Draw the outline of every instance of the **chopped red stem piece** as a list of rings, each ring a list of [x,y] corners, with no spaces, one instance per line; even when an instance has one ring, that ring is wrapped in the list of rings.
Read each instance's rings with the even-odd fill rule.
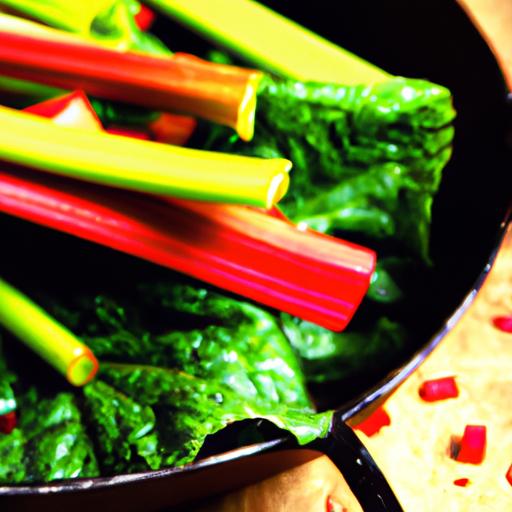
[[[512,464],[508,469],[508,470],[506,474],[506,478],[509,484],[512,486]]]
[[[74,92],[38,103],[25,108],[24,111],[44,117],[51,118],[59,124],[69,126],[87,128],[94,128],[100,130],[103,128],[101,122],[87,97],[83,91],[78,90]]]
[[[16,411],[10,411],[10,412],[0,416],[0,432],[5,434],[9,434],[13,431],[16,426],[17,422]]]
[[[510,316],[498,316],[493,318],[492,321],[494,326],[498,329],[504,332],[508,333],[512,333],[512,315],[508,315]]]
[[[468,478],[460,478],[453,481],[453,484],[460,487],[466,487],[469,483],[470,482]]]
[[[379,407],[367,418],[360,423],[354,426],[354,429],[361,431],[370,437],[378,433],[383,427],[391,424],[391,420],[389,416],[383,407]]]
[[[134,138],[144,140],[151,140],[150,134],[146,130],[142,129],[129,128],[118,126],[113,125],[108,127],[105,131],[111,134]]]
[[[177,145],[185,145],[189,140],[195,130],[198,122],[192,117],[168,113],[161,113],[157,119],[148,124],[148,127],[155,141],[159,142]]]
[[[330,496],[328,496],[326,502],[326,512],[347,512],[347,509],[343,506],[337,502]]]
[[[428,380],[423,382],[419,390],[419,395],[424,401],[433,402],[451,398],[455,398],[459,396],[459,392],[454,376]]]
[[[485,457],[486,443],[486,427],[478,425],[466,425],[463,436],[460,442],[460,447],[455,459],[459,462],[480,465]]]
[[[147,5],[141,4],[139,12],[133,17],[139,29],[143,31],[146,31],[150,29],[154,21],[155,21],[156,15],[153,10],[151,10]]]

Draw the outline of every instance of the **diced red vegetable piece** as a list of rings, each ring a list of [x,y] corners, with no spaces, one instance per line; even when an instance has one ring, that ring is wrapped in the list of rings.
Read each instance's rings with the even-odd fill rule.
[[[481,464],[485,456],[486,444],[486,427],[479,425],[466,425],[463,436],[460,442],[460,448],[456,456],[456,460],[459,462],[474,464]]]
[[[512,486],[512,463],[508,470],[506,474],[506,478],[509,484]]]
[[[68,94],[37,103],[25,108],[24,111],[44,117],[53,119],[57,124],[76,127],[101,130],[102,126],[101,122],[87,97],[83,91],[79,90]]]
[[[504,332],[511,333],[512,333],[512,315],[508,315],[510,316],[500,316],[494,317],[492,321],[494,326],[498,329]]]
[[[461,478],[453,481],[453,484],[457,486],[464,487],[466,487],[469,483],[470,482],[468,478]]]
[[[346,508],[342,505],[335,501],[334,501],[332,497],[328,496],[326,502],[326,512],[348,512]]]
[[[150,140],[151,138],[148,132],[143,129],[128,128],[119,126],[109,126],[105,131],[111,134],[134,138],[144,140]]]
[[[383,427],[391,424],[391,420],[389,416],[383,407],[379,407],[367,418],[353,428],[361,431],[370,437],[378,433]]]
[[[455,398],[459,396],[459,392],[454,376],[424,381],[419,390],[419,395],[424,401],[433,402],[443,400],[450,398]]]
[[[157,119],[149,123],[148,127],[153,136],[156,141],[180,146],[186,144],[195,130],[198,122],[193,117],[167,113],[161,113]]]
[[[16,426],[17,422],[16,414],[15,410],[0,416],[0,432],[6,434],[10,434]]]
[[[136,23],[140,30],[145,31],[149,30],[154,22],[156,17],[156,15],[153,10],[152,10],[147,6],[142,3],[139,12],[135,15],[134,19]]]

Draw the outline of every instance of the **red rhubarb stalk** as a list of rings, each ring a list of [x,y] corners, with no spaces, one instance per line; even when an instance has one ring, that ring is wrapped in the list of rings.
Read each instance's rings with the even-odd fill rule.
[[[372,251],[307,230],[298,229],[275,207],[268,212],[252,208],[142,196],[99,187],[81,186],[72,181],[49,178],[26,176],[27,171],[0,172],[0,210],[88,239],[178,270],[333,329],[341,329],[345,327],[366,292],[375,263],[375,256]],[[56,109],[40,109],[40,114],[56,119],[62,114]],[[82,98],[85,110],[89,105],[86,98]]]
[[[258,71],[211,63],[187,54],[176,54],[171,57],[157,57],[128,52],[121,52],[84,43],[77,38],[76,43],[71,35],[61,39],[48,39],[39,34],[29,35],[6,31],[0,33],[0,74],[69,89],[81,88],[88,93],[102,98],[136,104],[158,110],[170,110],[198,116],[236,129],[242,138],[248,140],[252,138],[256,103],[256,90],[262,74]]]
[[[293,224],[248,207],[169,200],[101,187],[5,166],[0,173],[0,211],[113,248],[189,275],[334,330],[342,330],[350,320],[365,294],[375,265],[375,254],[371,250],[315,232],[298,230]]]

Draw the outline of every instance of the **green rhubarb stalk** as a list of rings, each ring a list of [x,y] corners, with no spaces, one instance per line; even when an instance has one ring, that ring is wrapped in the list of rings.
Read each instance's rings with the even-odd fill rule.
[[[45,0],[1,0],[0,5],[11,9],[17,13],[35,19],[37,19],[46,24],[61,29],[75,32],[83,34],[88,34],[92,24],[98,13],[103,11],[112,6],[115,0],[87,0],[87,2],[73,1]]]
[[[185,198],[245,204],[268,208],[281,199],[288,188],[291,163],[285,159],[265,159],[183,148],[86,130],[72,130],[36,116],[0,106],[0,123],[4,132],[0,140],[0,159],[40,170],[86,181],[144,192]]]
[[[140,30],[137,25],[134,17],[140,9],[140,4],[135,0],[31,0],[0,0],[0,5],[11,9],[18,14],[40,22],[51,27],[76,34],[95,42],[120,50],[131,50],[142,51],[146,53],[167,55],[171,53],[162,42],[153,35]]]
[[[389,79],[390,75],[386,72],[254,1],[246,0],[147,0],[148,4],[215,43],[223,46],[253,65],[280,75],[306,81],[330,82],[348,84],[380,82]]]
[[[81,342],[78,338],[22,293],[0,278],[0,324],[17,337],[68,379],[71,384],[78,386],[84,385],[92,379],[98,370],[98,362],[88,347]]]

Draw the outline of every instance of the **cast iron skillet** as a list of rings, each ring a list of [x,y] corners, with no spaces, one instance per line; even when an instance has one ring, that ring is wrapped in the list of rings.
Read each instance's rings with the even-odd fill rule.
[[[453,93],[458,114],[454,157],[445,171],[442,186],[434,204],[432,239],[432,251],[437,277],[438,289],[431,290],[422,305],[422,323],[418,327],[417,344],[399,365],[351,382],[321,390],[326,396],[325,403],[338,406],[329,436],[300,451],[291,440],[274,434],[265,442],[208,456],[186,467],[105,478],[85,479],[45,485],[0,487],[0,503],[2,510],[70,509],[77,511],[91,508],[148,511],[165,510],[217,493],[228,491],[269,476],[285,468],[285,463],[296,463],[310,459],[316,450],[326,453],[341,470],[364,509],[373,512],[402,510],[384,478],[364,447],[344,422],[395,387],[413,371],[443,338],[474,298],[491,266],[510,218],[506,212],[510,198],[507,176],[511,162],[505,139],[510,131],[511,107],[506,105],[506,88],[498,66],[490,50],[463,11],[453,0],[367,2],[315,0],[314,4],[308,3],[266,1],[268,5],[394,74],[415,77],[424,77],[449,87]],[[171,40],[176,48],[180,33],[173,32]],[[288,449],[287,458],[280,452]]]

